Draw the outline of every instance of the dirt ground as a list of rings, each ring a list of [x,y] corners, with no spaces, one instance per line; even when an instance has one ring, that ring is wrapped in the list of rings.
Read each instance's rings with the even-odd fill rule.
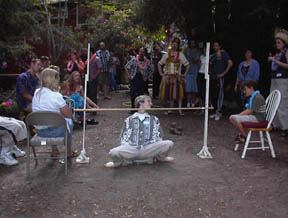
[[[166,139],[174,140],[175,146],[171,153],[176,159],[175,163],[133,166],[116,169],[104,169],[103,164],[109,160],[108,151],[119,143],[120,129],[124,119],[128,116],[128,112],[101,112],[95,117],[100,123],[95,126],[88,126],[86,133],[86,149],[90,159],[90,164],[77,164],[74,159],[66,177],[64,173],[64,167],[49,160],[40,161],[38,168],[31,164],[31,175],[29,179],[25,178],[26,167],[24,158],[19,158],[20,164],[13,167],[0,166],[0,217],[15,218],[57,218],[87,218],[91,217],[108,218],[199,218],[209,217],[214,218],[281,218],[288,217],[288,139],[279,137],[279,132],[272,132],[272,139],[276,153],[276,159],[271,158],[270,151],[248,151],[246,159],[240,159],[242,148],[237,152],[233,152],[235,133],[226,115],[219,121],[209,121],[209,128],[208,147],[214,158],[210,160],[199,159],[196,155],[201,149],[203,142],[203,116],[197,116],[190,112],[186,112],[184,118],[174,114],[166,116],[161,112],[153,113],[159,117]],[[100,101],[100,107],[123,107],[122,103],[129,100],[127,93],[115,93],[112,101]],[[81,127],[76,127],[73,136],[73,147],[80,152],[82,144],[82,131]],[[169,130],[171,122],[175,122],[184,129],[182,136],[170,135]],[[26,150],[24,143],[18,147]]]

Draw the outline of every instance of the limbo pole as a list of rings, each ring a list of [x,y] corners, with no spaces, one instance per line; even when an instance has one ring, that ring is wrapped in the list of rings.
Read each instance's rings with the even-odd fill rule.
[[[85,145],[86,127],[86,105],[87,99],[86,101],[87,95],[87,83],[89,79],[90,65],[90,43],[88,43],[88,47],[87,62],[87,72],[85,75],[85,80],[84,97],[84,106],[83,127],[83,132],[82,145],[82,149],[80,155],[77,157],[76,162],[79,163],[89,163],[89,157],[86,157]]]
[[[75,112],[94,112],[109,111],[113,112],[124,111],[137,111],[140,109],[138,108],[101,108],[97,109],[74,109]],[[206,110],[213,109],[213,107],[194,107],[192,108],[154,108],[144,109],[147,111],[165,111],[169,110],[173,111],[186,110],[186,111],[191,110]]]
[[[197,155],[201,158],[204,159],[213,158],[208,149],[207,141],[208,137],[208,119],[209,111],[208,107],[209,105],[209,95],[210,77],[208,71],[209,73],[209,68],[210,50],[210,42],[207,42],[206,47],[206,56],[205,75],[206,84],[205,103],[205,112],[204,127],[204,131],[203,146],[201,150]]]

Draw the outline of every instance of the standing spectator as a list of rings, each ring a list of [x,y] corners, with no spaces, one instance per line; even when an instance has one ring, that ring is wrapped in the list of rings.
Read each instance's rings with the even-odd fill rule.
[[[145,52],[144,48],[140,48],[139,53],[140,54],[133,58],[126,64],[125,69],[130,79],[130,87],[131,107],[135,109],[135,100],[137,96],[144,95],[146,88],[147,83],[146,82],[153,72],[153,67],[150,61],[145,56]]]
[[[239,65],[237,75],[237,77],[234,88],[235,93],[237,93],[239,89],[240,91],[241,100],[242,105],[240,106],[244,106],[245,100],[247,99],[243,93],[242,84],[245,81],[250,80],[258,82],[260,73],[260,66],[257,60],[253,59],[252,56],[252,51],[248,49],[247,49],[245,53],[245,58],[246,60],[241,62]]]
[[[270,90],[271,92],[276,89],[280,90],[281,96],[281,101],[277,113],[273,122],[273,126],[283,131],[281,135],[284,137],[288,135],[288,52],[287,48],[288,44],[288,32],[285,30],[276,30],[275,37],[277,53],[275,56],[269,55],[268,60],[272,62],[272,75],[271,86]]]
[[[91,49],[89,65],[89,80],[87,86],[87,94],[90,99],[96,104],[97,104],[97,99],[99,98],[98,87],[99,77],[101,70],[102,66],[101,63],[100,58],[96,56],[96,53],[94,53],[94,49]],[[87,60],[86,63],[87,65]]]
[[[211,100],[213,105],[216,109],[216,113],[210,116],[210,118],[214,118],[216,121],[220,120],[222,114],[221,113],[224,97],[224,77],[229,71],[233,64],[233,63],[229,55],[226,51],[222,49],[221,44],[219,41],[215,41],[213,46],[215,53],[210,57],[211,69],[211,87],[210,92]]]
[[[41,69],[40,67],[40,72],[46,68],[48,68],[50,65],[50,60],[48,56],[41,56],[40,61]]]
[[[16,85],[16,99],[18,106],[20,110],[28,113],[32,112],[32,99],[35,91],[38,85],[39,81],[37,74],[39,72],[40,68],[40,60],[35,58],[31,60],[29,70],[20,74],[17,78]]]
[[[108,90],[110,82],[110,77],[109,66],[111,61],[111,57],[109,51],[107,50],[104,42],[100,42],[99,44],[100,48],[96,53],[98,57],[99,57],[101,61],[102,67],[99,77],[99,83],[98,90],[98,94],[100,90],[100,86],[102,86],[104,94],[104,100],[106,99],[110,100],[113,99],[109,96],[108,95]]]
[[[136,53],[134,49],[130,49],[126,54],[124,57],[123,62],[125,66],[132,58],[136,57]],[[125,69],[122,73],[121,78],[121,83],[124,84],[128,84],[129,82],[129,78],[127,77],[129,77]]]
[[[205,46],[202,50],[202,53],[200,57],[200,65],[199,72],[197,78],[197,86],[198,90],[197,95],[197,99],[199,103],[199,107],[203,107],[204,105],[205,100],[205,96],[206,90],[205,91],[206,85],[205,75],[206,57],[206,49]],[[194,114],[201,115],[205,112],[202,110],[196,110],[194,113]]]
[[[118,87],[115,77],[116,79],[117,66],[120,65],[120,61],[118,57],[113,54],[115,53],[111,51],[110,53],[111,57],[110,74],[110,90],[113,91],[117,92],[118,91]]]
[[[157,66],[159,61],[161,60],[161,53],[157,47],[155,46],[154,45],[153,51],[153,55],[152,60],[154,68],[153,77],[153,97],[154,99],[158,99],[159,95],[159,91],[161,80],[161,75],[160,77],[158,66]]]
[[[168,53],[164,54],[162,58],[158,64],[158,68],[159,72],[162,77],[162,80],[160,86],[160,94],[161,100],[165,102],[170,101],[170,107],[174,107],[174,101],[177,101],[180,109],[182,106],[182,102],[184,98],[184,89],[185,83],[184,79],[187,74],[189,70],[189,63],[183,53],[179,52],[180,40],[176,37],[172,42],[172,49],[169,50]],[[186,68],[184,75],[181,74],[181,68],[183,64]],[[179,109],[179,115],[182,116],[185,114]],[[170,114],[173,112],[169,110],[169,111],[164,114]],[[165,65],[163,71],[162,70],[162,65]]]
[[[83,62],[79,56],[78,56],[76,51],[75,51],[70,54],[70,60],[68,61],[67,68],[67,73],[68,73],[65,79],[67,79],[70,75],[72,72],[76,71],[80,72],[81,75],[84,74],[85,70],[85,66]]]
[[[189,62],[190,66],[189,70],[186,76],[186,88],[185,90],[187,94],[187,107],[191,107],[190,106],[194,107],[196,102],[196,93],[198,92],[197,81],[197,77],[200,66],[200,60],[201,52],[197,47],[196,41],[194,40],[190,40],[188,46],[189,46],[185,51],[184,53],[186,58]]]

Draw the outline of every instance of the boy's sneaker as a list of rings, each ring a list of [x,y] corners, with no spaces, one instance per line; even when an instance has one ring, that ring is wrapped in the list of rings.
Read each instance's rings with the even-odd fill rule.
[[[1,154],[0,159],[0,164],[6,165],[9,166],[17,165],[19,162],[10,155],[12,154],[6,153],[5,154]]]
[[[215,121],[219,121],[221,117],[220,115],[216,115],[215,117]]]
[[[19,157],[24,157],[26,153],[18,148],[15,144],[9,152],[10,154],[14,154],[16,158]]]

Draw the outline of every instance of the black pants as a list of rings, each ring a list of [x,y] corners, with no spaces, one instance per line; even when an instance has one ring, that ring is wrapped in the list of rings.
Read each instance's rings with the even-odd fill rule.
[[[159,73],[158,70],[155,70],[153,76],[153,97],[159,97],[159,90],[162,78]]]
[[[130,88],[131,106],[133,108],[135,108],[135,101],[136,97],[141,96],[139,95],[144,95],[146,90],[146,84],[147,84],[143,79],[142,75],[138,73],[137,73],[133,79],[131,80],[130,84]]]
[[[95,80],[88,81],[87,86],[87,95],[96,105],[97,103],[97,88],[98,84],[97,79],[93,79]]]
[[[219,78],[221,79],[211,79],[210,82],[211,83],[210,88],[210,98],[214,108],[215,108],[216,112],[217,115],[221,115],[221,112],[224,99],[224,78]]]

